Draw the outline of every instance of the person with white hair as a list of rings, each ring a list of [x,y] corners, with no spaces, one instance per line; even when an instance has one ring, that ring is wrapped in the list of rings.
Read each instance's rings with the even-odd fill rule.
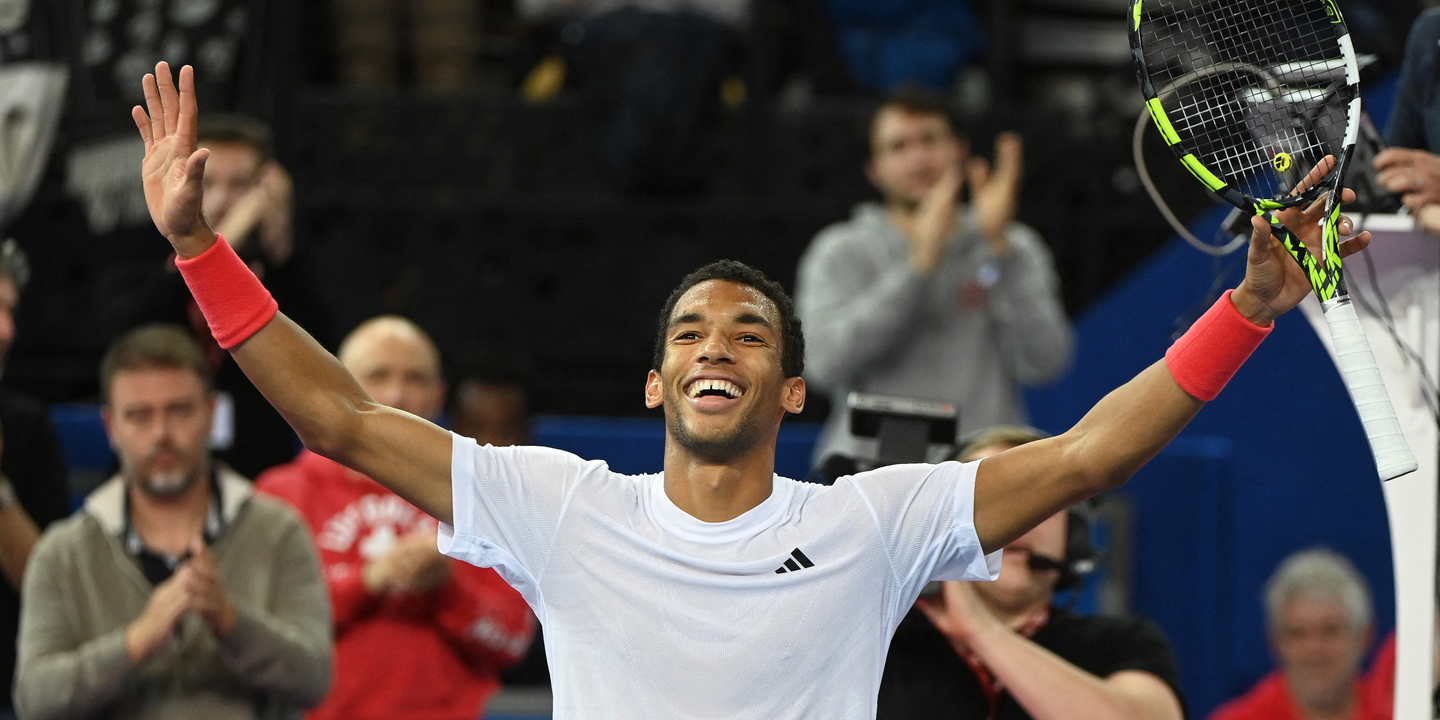
[[[1279,667],[1244,695],[1218,708],[1209,720],[1390,720],[1393,711],[1386,698],[1360,679],[1360,667],[1374,634],[1373,607],[1366,582],[1349,560],[1333,551],[1319,548],[1296,552],[1283,562],[1265,585],[1264,600],[1270,644]]]

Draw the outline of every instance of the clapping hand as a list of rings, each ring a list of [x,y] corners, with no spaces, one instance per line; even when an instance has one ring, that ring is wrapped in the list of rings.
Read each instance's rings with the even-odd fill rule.
[[[1006,132],[997,137],[995,145],[995,166],[992,172],[990,164],[982,157],[970,158],[966,168],[967,180],[971,188],[972,205],[979,229],[996,256],[1005,256],[1009,251],[1007,229],[1013,220],[1018,202],[1020,184],[1023,172],[1023,143],[1018,133]]]

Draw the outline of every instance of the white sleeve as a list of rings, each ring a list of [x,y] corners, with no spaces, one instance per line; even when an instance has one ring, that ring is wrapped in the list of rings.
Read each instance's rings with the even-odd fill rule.
[[[454,525],[440,525],[438,544],[441,553],[481,567],[491,567],[522,594],[534,609],[541,607],[538,583],[549,560],[556,530],[563,515],[568,498],[587,471],[604,464],[585,460],[569,453],[544,447],[504,447],[480,446],[472,439],[452,433],[452,513]]]
[[[911,603],[929,580],[993,580],[998,577],[1001,565],[1001,550],[984,555],[973,524],[975,475],[978,462],[966,463],[947,462],[936,465],[895,465],[854,476],[851,480],[874,514],[876,524],[900,586],[900,597]]]

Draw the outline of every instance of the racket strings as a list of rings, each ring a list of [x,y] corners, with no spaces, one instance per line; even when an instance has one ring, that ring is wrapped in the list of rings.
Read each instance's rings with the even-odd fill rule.
[[[1281,196],[1326,154],[1337,154],[1343,140],[1347,107],[1353,91],[1344,78],[1344,62],[1336,32],[1322,5],[1282,0],[1147,0],[1142,7],[1141,41],[1147,73],[1178,135],[1208,169],[1252,198]]]

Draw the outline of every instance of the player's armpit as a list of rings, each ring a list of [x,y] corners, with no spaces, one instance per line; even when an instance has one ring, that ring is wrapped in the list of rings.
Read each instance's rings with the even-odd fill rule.
[[[426,420],[380,404],[368,396],[338,360],[284,314],[279,315],[231,351],[244,373],[289,423],[309,449],[367,475],[442,522],[451,523],[451,434]]]
[[[1182,390],[1161,360],[1106,396],[1066,433],[1013,448],[982,460],[976,474],[974,525],[985,553],[1000,549],[1056,513],[1085,498],[1122,485],[1183,429],[1204,404]]]

